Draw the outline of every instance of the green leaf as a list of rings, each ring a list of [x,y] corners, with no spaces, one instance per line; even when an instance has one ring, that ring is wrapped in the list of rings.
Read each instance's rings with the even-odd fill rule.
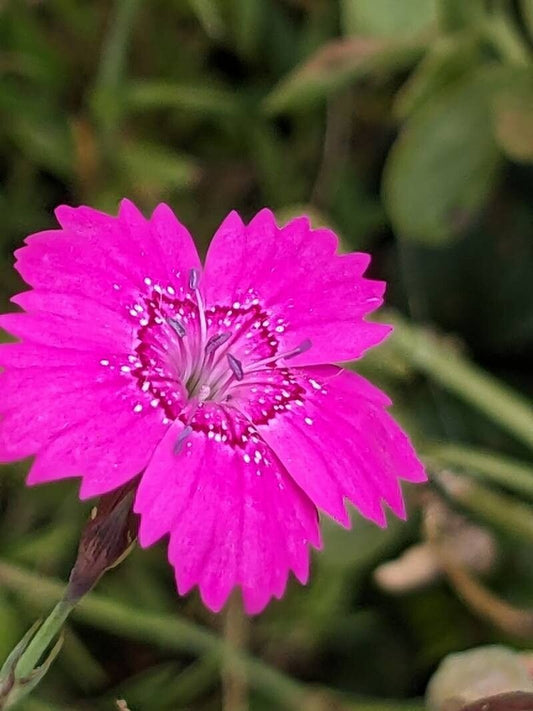
[[[6,125],[6,129],[23,154],[37,165],[62,178],[72,178],[74,167],[74,144],[71,129],[65,117],[30,114],[28,115],[18,115],[16,120],[9,121]]]
[[[517,72],[516,79],[510,81],[508,85],[496,94],[494,104],[494,122],[496,138],[500,146],[510,159],[522,162],[533,162],[533,73],[529,71]]]
[[[434,475],[434,480],[451,499],[459,504],[476,517],[486,522],[505,534],[519,540],[524,540],[529,544],[533,543],[533,507],[518,498],[495,491],[471,479],[467,479],[447,470]]]
[[[238,113],[241,107],[241,100],[235,92],[213,86],[193,84],[184,84],[161,81],[144,80],[135,82],[128,85],[124,93],[124,100],[128,109],[137,111],[152,110],[159,110],[169,108],[196,113],[206,116],[232,116]]]
[[[436,93],[449,86],[462,77],[474,67],[479,64],[482,58],[480,45],[477,38],[468,33],[441,37],[429,48],[427,53],[416,67],[395,97],[394,112],[398,118],[404,119],[427,103],[432,101]]]
[[[385,37],[411,36],[424,30],[437,21],[437,0],[404,0],[400,2],[396,0],[342,0],[341,5],[343,30],[345,34],[352,34]]]
[[[533,0],[521,0],[520,5],[521,9],[521,13],[530,35],[533,35]]]
[[[187,188],[193,185],[199,177],[199,168],[192,159],[175,152],[165,146],[155,143],[140,141],[132,141],[122,144],[119,160],[119,164],[122,166],[134,187],[141,192],[156,193],[161,190],[169,189],[174,190]]]
[[[333,92],[342,88],[365,76],[380,74],[387,75],[409,67],[420,57],[425,47],[425,42],[418,41],[398,42],[380,38],[358,37],[331,41],[322,47],[306,61],[297,67],[282,80],[266,98],[264,107],[267,112],[273,114],[288,110],[305,108],[310,104],[323,101]]]
[[[457,468],[482,479],[493,482],[512,491],[522,497],[527,497],[533,500],[533,466],[523,462],[503,456],[497,453],[455,444],[434,444],[424,449],[424,457],[427,461]]]
[[[222,17],[216,0],[189,0],[189,4],[196,15],[200,23],[208,36],[215,39],[219,39],[223,36],[225,29]]]
[[[404,238],[430,245],[444,244],[457,237],[484,203],[491,189],[499,164],[499,153],[492,131],[489,104],[493,89],[498,86],[502,75],[497,67],[471,75],[440,92],[408,120],[389,154],[383,179],[383,198],[395,231]]]

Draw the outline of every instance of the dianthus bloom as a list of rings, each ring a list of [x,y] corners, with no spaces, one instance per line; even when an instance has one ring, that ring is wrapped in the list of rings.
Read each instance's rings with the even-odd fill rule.
[[[203,268],[190,234],[165,204],[157,207],[149,221],[126,199],[116,218],[89,208],[59,207],[56,213],[61,229],[35,233],[17,253],[17,269],[32,289],[13,298],[25,312],[0,315],[0,325],[21,341],[0,346],[0,413],[0,462],[35,456],[28,478],[29,485],[81,475],[81,499],[105,494],[141,474],[134,507],[140,518],[139,542],[145,547],[169,534],[168,554],[181,595],[197,585],[206,605],[218,612],[234,586],[241,586],[247,612],[260,612],[272,596],[282,597],[290,569],[303,584],[308,578],[309,546],[321,547],[318,510],[349,526],[345,499],[378,525],[385,526],[384,502],[400,517],[406,515],[398,479],[421,483],[426,476],[406,436],[388,414],[389,398],[360,376],[328,363],[353,360],[384,339],[391,328],[364,319],[383,302],[384,283],[362,277],[370,261],[367,254],[336,255],[338,240],[329,229],[312,229],[304,216],[279,229],[271,212],[263,209],[247,226],[233,211],[214,234]]]

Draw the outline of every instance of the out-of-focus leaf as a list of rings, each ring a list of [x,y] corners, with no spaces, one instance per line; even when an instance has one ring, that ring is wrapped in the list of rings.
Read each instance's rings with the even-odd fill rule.
[[[287,161],[286,145],[280,139],[279,135],[266,123],[256,121],[253,127],[251,144],[252,158],[262,192],[266,203],[276,207],[283,204],[301,201],[305,194],[306,185],[301,175],[295,168],[294,164]]]
[[[523,18],[531,36],[533,36],[533,0],[520,0],[520,5],[522,13]]]
[[[233,14],[233,32],[237,49],[242,56],[249,57],[253,56],[257,50],[262,33],[264,16],[267,10],[265,6],[264,0],[233,0],[232,4]]]
[[[397,37],[413,35],[425,29],[437,21],[437,0],[409,0],[402,2],[395,0],[342,0],[341,5],[343,30],[345,34]]]
[[[394,228],[401,237],[430,245],[444,244],[460,235],[487,198],[499,163],[499,152],[492,132],[489,103],[492,92],[503,78],[498,67],[472,74],[444,90],[427,105],[411,116],[405,125],[389,155],[385,169],[383,188],[384,201]]]
[[[435,94],[462,77],[481,61],[481,55],[480,46],[476,38],[469,33],[446,36],[438,39],[420,62],[397,94],[395,99],[394,112],[398,118],[403,119],[434,99]]]
[[[315,102],[323,101],[329,94],[367,75],[388,74],[407,68],[415,62],[424,50],[425,41],[392,41],[382,38],[361,36],[333,41],[325,45],[281,81],[267,97],[264,106],[268,113],[276,113],[297,108],[301,109]]]
[[[186,669],[181,669],[175,662],[162,664],[151,668],[123,682],[110,693],[106,693],[105,697],[108,703],[105,708],[112,708],[109,703],[112,698],[125,697],[132,709],[140,709],[149,708],[156,697],[159,711],[171,711],[187,707],[217,683],[219,675],[219,662],[212,656],[206,655],[191,663]]]
[[[285,224],[291,220],[302,215],[309,217],[312,226],[315,230],[323,226],[333,230],[332,219],[318,208],[313,205],[303,203],[301,204],[292,204],[275,211],[279,224]],[[335,232],[339,238],[341,251],[343,249],[344,241],[336,228]]]
[[[23,154],[41,167],[58,177],[71,179],[73,174],[74,154],[74,146],[70,127],[65,117],[55,116],[19,115],[16,120],[10,121],[7,127],[11,138],[16,143]]]
[[[513,80],[495,96],[494,107],[494,120],[496,137],[501,147],[512,160],[528,162],[533,162],[533,74],[529,71],[517,74],[516,80]]]
[[[425,461],[436,462],[444,466],[453,467],[472,475],[495,483],[512,491],[519,496],[533,499],[533,467],[527,463],[510,458],[502,456],[495,452],[451,444],[435,444],[424,447]]]
[[[0,29],[0,46],[4,60],[6,58],[4,52],[12,53],[11,57],[17,62],[23,62],[25,66],[38,65],[38,72],[39,84],[46,85],[52,89],[56,89],[66,84],[70,78],[70,67],[66,65],[60,49],[50,39],[42,23],[38,21],[36,13],[31,11],[27,3],[11,3],[10,11],[3,20]]]
[[[190,5],[207,35],[215,39],[220,39],[225,31],[223,19],[221,15],[218,0],[189,0]]]
[[[437,3],[437,13],[439,24],[444,32],[452,32],[464,29],[467,27],[477,29],[483,21],[486,10],[485,0],[468,0],[468,3],[463,0],[444,0],[446,1]]]
[[[136,141],[132,141],[122,144],[120,154],[119,163],[127,173],[132,185],[141,193],[156,194],[160,190],[178,190],[190,187],[195,183],[199,176],[199,168],[191,158],[180,154],[160,144]]]
[[[197,113],[206,116],[235,116],[241,108],[241,103],[237,94],[229,90],[197,84],[191,85],[146,80],[132,83],[125,89],[124,98],[127,108],[134,111],[155,110],[170,108]]]
[[[4,591],[0,589],[0,660],[4,660],[12,649],[16,645],[22,634],[21,621],[17,614],[16,606],[12,602]]]
[[[477,516],[506,534],[517,539],[521,539],[529,543],[533,543],[533,507],[522,501],[509,495],[494,491],[475,481],[466,479],[450,471],[441,471],[435,479],[446,495]]]
[[[116,0],[113,13],[104,40],[94,87],[90,102],[94,118],[99,124],[104,135],[109,139],[118,126],[121,116],[122,106],[117,99],[126,69],[127,51],[139,9],[141,4],[141,0]]]

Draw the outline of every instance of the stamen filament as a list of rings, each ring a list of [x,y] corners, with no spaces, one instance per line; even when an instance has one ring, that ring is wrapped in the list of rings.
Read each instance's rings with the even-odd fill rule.
[[[281,359],[287,360],[297,356],[305,352],[311,348],[312,344],[310,340],[306,339],[297,347],[287,352],[274,354],[274,355],[265,359],[253,362],[244,368],[244,373],[249,373],[263,368],[263,366],[276,362]]]

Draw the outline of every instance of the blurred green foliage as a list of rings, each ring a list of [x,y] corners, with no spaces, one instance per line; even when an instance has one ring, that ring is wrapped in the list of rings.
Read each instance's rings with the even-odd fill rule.
[[[12,267],[12,252],[27,234],[53,225],[52,209],[62,201],[115,210],[119,199],[127,195],[148,211],[165,199],[191,228],[204,249],[221,218],[234,207],[246,217],[268,204],[284,219],[303,211],[337,229],[346,248],[372,251],[374,274],[389,281],[389,302],[404,314],[391,341],[356,366],[394,395],[396,411],[420,446],[435,477],[430,492],[492,532],[499,554],[485,581],[494,593],[520,609],[533,600],[533,466],[532,362],[533,350],[533,2],[527,0],[61,0],[1,0],[0,5],[0,296],[2,309],[22,285]],[[247,625],[248,647],[257,657],[248,666],[251,709],[300,708],[315,685],[344,693],[345,708],[381,711],[421,708],[421,702],[399,700],[422,696],[430,674],[447,653],[493,641],[525,648],[532,640],[507,628],[443,580],[393,596],[375,584],[373,570],[423,537],[424,496],[410,489],[410,522],[379,531],[355,516],[352,532],[325,524],[326,550],[315,558],[312,582],[306,589],[291,583],[287,597]],[[203,610],[195,594],[178,600],[163,545],[149,551],[137,551],[99,584],[97,596],[68,627],[64,649],[27,710],[114,709],[114,699],[125,698],[133,711],[220,708],[220,620]],[[74,481],[28,490],[22,486],[26,464],[3,468],[0,484],[0,660],[4,659],[36,617],[50,608],[59,594],[47,577],[67,580],[88,508],[78,502]],[[450,486],[443,469],[460,474],[464,487]],[[308,698],[319,709],[321,690]]]

